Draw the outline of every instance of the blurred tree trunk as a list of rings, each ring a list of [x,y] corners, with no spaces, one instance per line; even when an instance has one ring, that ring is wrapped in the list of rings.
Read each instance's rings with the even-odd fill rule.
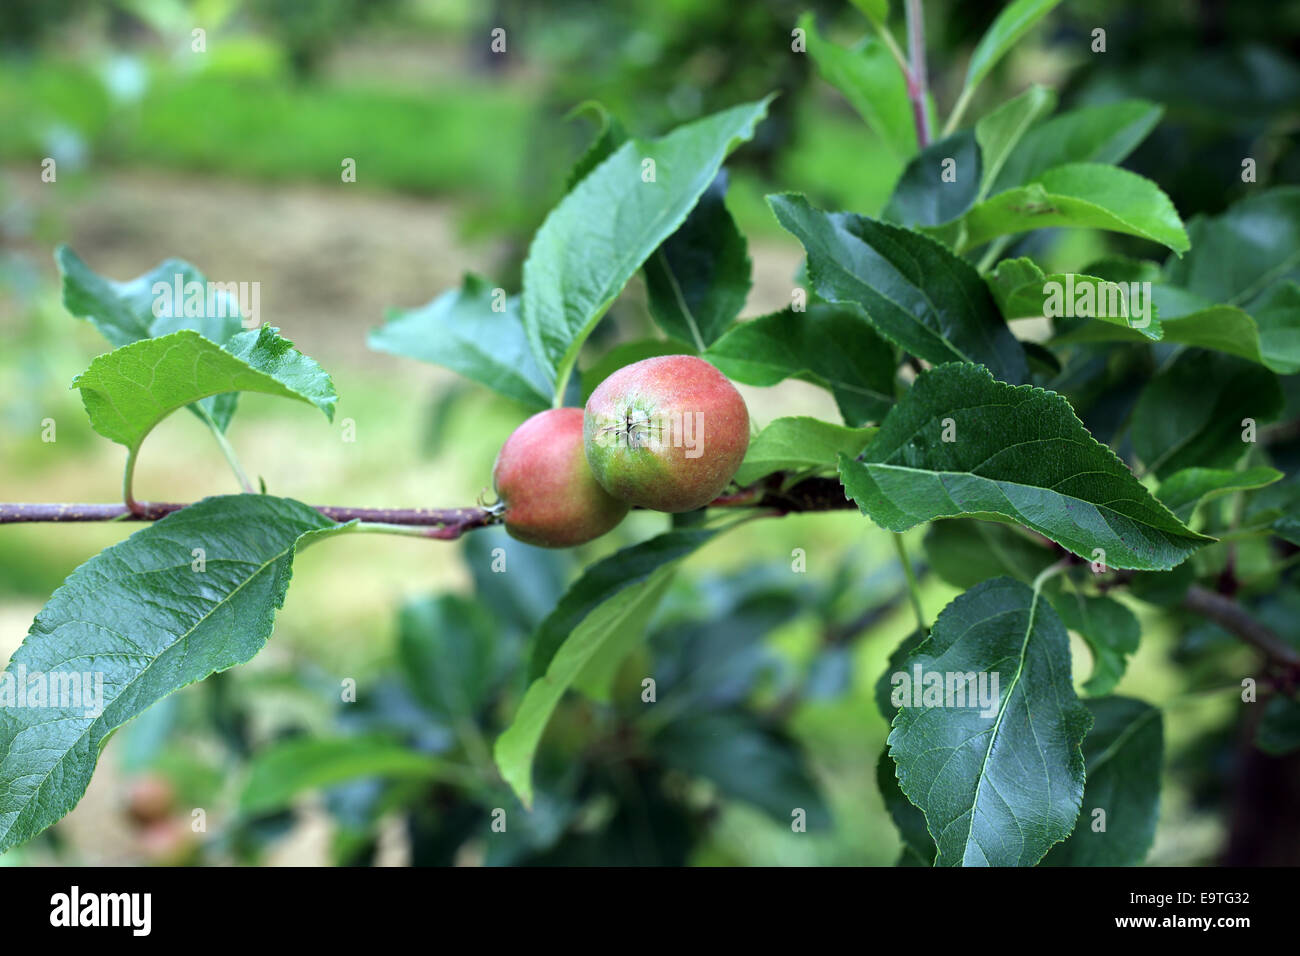
[[[1273,756],[1262,752],[1254,744],[1255,733],[1263,711],[1263,703],[1247,707],[1247,715],[1242,724],[1235,769],[1229,837],[1220,864],[1226,866],[1298,866],[1300,862],[1300,751],[1282,756]]]

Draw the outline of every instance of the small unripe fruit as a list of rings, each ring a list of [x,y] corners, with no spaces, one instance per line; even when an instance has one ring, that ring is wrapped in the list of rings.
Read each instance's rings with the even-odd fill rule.
[[[175,802],[175,792],[171,784],[165,777],[154,774],[148,774],[137,778],[131,782],[127,797],[127,812],[136,823],[144,825],[164,819],[171,813]]]
[[[584,445],[588,463],[601,486],[611,494],[634,505],[665,512],[685,512],[705,506],[725,488],[744,459],[749,440],[749,419],[744,401],[730,381],[710,363],[692,356],[671,355],[647,359],[625,367],[606,378],[591,394],[584,412]]]
[[[555,548],[570,547],[590,541],[610,531],[626,516],[630,505],[609,495],[595,480],[585,458],[583,448],[583,411],[576,408],[559,408],[537,413],[518,427],[502,446],[493,470],[494,489],[505,506],[503,517],[507,532],[516,539],[537,546]]]

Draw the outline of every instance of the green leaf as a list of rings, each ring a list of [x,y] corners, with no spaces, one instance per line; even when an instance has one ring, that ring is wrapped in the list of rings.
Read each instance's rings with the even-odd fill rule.
[[[1265,711],[1256,732],[1257,747],[1266,753],[1279,756],[1290,753],[1300,748],[1300,699],[1277,694],[1270,698],[1265,706]]]
[[[530,344],[548,379],[557,382],[556,393],[561,395],[585,339],[630,278],[683,221],[715,177],[725,158],[737,145],[751,138],[758,123],[766,114],[768,99],[730,109],[680,127],[661,139],[646,141],[634,139],[622,145],[578,184],[548,216],[534,238],[523,268],[523,320]],[[653,161],[654,181],[643,179],[649,172],[648,160]]]
[[[1279,280],[1300,277],[1300,186],[1285,186],[1247,197],[1216,217],[1196,217],[1188,227],[1194,250],[1185,259],[1167,262],[1165,268],[1166,280],[1191,292],[1209,302],[1248,306],[1251,300]]]
[[[65,706],[24,707],[0,705],[0,851],[31,838],[71,810],[85,791],[104,741],[116,729],[173,691],[251,658],[264,646],[287,590],[296,549],[344,528],[302,503],[260,494],[207,498],[146,527],[100,553],[72,573],[36,617],[23,645],[13,654],[0,690],[40,673],[64,680],[87,674],[103,676],[102,710],[73,699]],[[196,549],[202,549],[204,571],[196,571]]]
[[[1029,131],[1008,157],[989,192],[993,195],[1034,181],[1049,169],[1073,163],[1119,164],[1142,142],[1157,124],[1163,112],[1162,107],[1142,100],[1124,100],[1070,111],[1047,120]]]
[[[908,675],[922,674],[922,679],[969,689],[971,697],[982,680],[984,701],[998,693],[991,706],[959,706],[963,697],[921,699],[921,704],[905,703],[894,718],[888,750],[897,765],[900,790],[922,810],[938,851],[935,865],[1033,866],[1073,829],[1084,790],[1084,762],[1081,745],[1092,721],[1071,688],[1068,635],[1052,608],[1032,588],[1006,577],[985,582],[959,596],[939,614],[929,637],[905,663]]]
[[[913,155],[917,148],[915,126],[904,77],[883,43],[869,37],[854,49],[847,49],[825,40],[817,31],[814,15],[809,11],[800,18],[798,26],[805,31],[807,50],[822,78],[838,89],[872,129],[893,152],[904,158]]]
[[[365,778],[433,779],[439,775],[436,759],[388,738],[375,735],[338,738],[293,738],[279,742],[256,754],[250,763],[249,774],[240,797],[240,811],[251,816],[285,808],[298,794]]]
[[[998,313],[991,296],[975,268],[933,240],[914,232],[849,213],[829,213],[816,209],[800,194],[778,194],[767,198],[781,225],[797,237],[808,253],[808,275],[817,295],[829,301],[860,306],[880,334],[919,358],[935,364],[956,360],[984,363],[1003,379],[1020,383],[1028,376],[1024,352]]]
[[[814,383],[831,391],[845,421],[854,426],[881,419],[894,402],[895,357],[892,347],[877,335],[871,324],[856,309],[812,302],[803,313],[788,309],[738,324],[709,348],[704,357],[730,378],[749,385],[769,386],[791,377]]]
[[[959,132],[926,147],[907,164],[882,214],[883,219],[909,227],[917,226],[936,227],[956,220],[969,210],[977,199],[982,169],[981,152],[974,133],[968,130]]]
[[[1160,340],[1163,332],[1157,307],[1142,291],[1112,280],[1081,274],[1045,274],[1030,258],[1004,259],[986,280],[1000,311],[1008,321],[1025,318],[1086,317],[1133,331],[1138,339]]]
[[[853,4],[865,15],[872,24],[878,28],[885,25],[889,16],[889,0],[852,0]]]
[[[841,455],[840,472],[847,494],[880,526],[899,532],[938,517],[975,517],[1011,520],[1039,532],[1077,555],[1091,559],[1094,548],[1103,548],[1108,567],[1167,571],[1212,539],[1190,531],[1148,492],[1110,449],[1092,438],[1063,397],[1047,390],[996,382],[985,368],[953,363],[925,372],[887,417],[860,462]]]
[[[1180,470],[1193,467],[1229,468],[1252,447],[1242,439],[1243,419],[1252,418],[1258,423],[1274,418],[1282,406],[1282,393],[1275,375],[1268,370],[1233,357],[1191,349],[1182,353],[1145,386],[1133,411],[1131,433],[1134,451],[1149,471],[1164,480]]]
[[[1143,702],[1125,697],[1092,698],[1085,703],[1095,722],[1083,744],[1087,781],[1077,825],[1069,839],[1054,848],[1043,861],[1044,865],[1079,866],[1133,866],[1143,862],[1153,842],[1156,827],[1163,756],[1163,735],[1160,711]],[[1105,830],[1093,828],[1096,810],[1104,811]]]
[[[961,520],[941,520],[929,525],[923,543],[927,564],[938,577],[955,587],[966,589],[992,577],[1009,576],[1028,583],[1056,560],[1056,554],[1044,543],[1036,543],[1026,534],[1013,526],[993,521]]]
[[[677,567],[676,561],[660,566],[634,583],[628,583],[586,614],[550,658],[543,676],[531,682],[510,725],[497,740],[494,749],[494,758],[502,777],[511,787],[525,806],[531,806],[533,794],[531,769],[534,755],[546,725],[566,690],[609,641],[643,633],[649,617],[665,591]]]
[[[899,709],[893,702],[894,683],[893,679],[896,674],[902,673],[907,660],[928,636],[927,632],[918,628],[912,632],[891,652],[885,669],[877,679],[874,689],[875,700],[880,713],[887,721],[891,721]]]
[[[329,376],[311,359],[298,352],[270,326],[237,334],[222,348],[191,329],[160,337],[141,340],[97,357],[72,385],[79,389],[92,427],[101,435],[126,447],[134,455],[151,429],[172,412],[206,397],[228,392],[253,391],[295,399],[317,406],[331,421],[337,397]]]
[[[976,122],[975,133],[982,159],[982,173],[976,201],[986,198],[1012,152],[1032,125],[1055,109],[1057,99],[1055,91],[1033,83],[1026,91],[1003,104]]]
[[[1190,521],[1196,509],[1201,503],[1231,492],[1261,488],[1277,481],[1283,477],[1283,473],[1272,468],[1260,466],[1237,471],[1233,470],[1195,467],[1185,469],[1172,474],[1161,483],[1155,494],[1184,524]]]
[[[532,355],[520,316],[519,298],[497,293],[484,279],[467,273],[460,289],[447,291],[424,306],[412,310],[390,311],[385,325],[368,333],[367,344],[373,349],[446,367],[536,411],[549,407],[551,384]]]
[[[932,866],[936,853],[934,841],[928,832],[924,813],[907,799],[899,787],[894,764],[887,749],[882,752],[877,765],[877,783],[885,806],[899,832],[903,847],[899,865],[918,866]]]
[[[697,528],[671,531],[624,549],[591,565],[569,589],[539,627],[532,639],[532,652],[529,667],[529,681],[536,681],[548,673],[553,660],[583,620],[625,588],[646,581],[661,567],[678,562],[712,539],[718,530]]]
[[[221,346],[243,330],[240,301],[223,283],[210,284],[199,270],[183,260],[167,259],[149,272],[127,282],[118,282],[96,275],[66,244],[56,248],[55,257],[61,273],[64,307],[74,316],[87,318],[116,347],[146,338],[162,336],[188,327]],[[227,393],[203,399],[191,411],[224,433],[237,407],[238,393]],[[190,282],[202,286],[205,294],[196,298],[184,293]],[[179,280],[181,293],[175,292]]]
[[[999,236],[1055,227],[1102,229],[1136,236],[1162,244],[1180,254],[1188,249],[1188,240],[1176,210],[1167,196],[1151,181],[1119,167],[1090,163],[1077,163],[1047,169],[1030,184],[1005,191],[973,207],[961,220],[965,230],[963,250],[975,247]]]
[[[449,721],[475,720],[488,702],[497,677],[496,640],[496,623],[484,605],[458,595],[444,594],[409,602],[401,608],[398,619],[398,652],[413,693],[430,711]]]
[[[1066,628],[1079,634],[1088,645],[1093,657],[1093,671],[1083,687],[1091,697],[1099,697],[1110,693],[1122,677],[1127,667],[1127,658],[1137,651],[1140,640],[1140,625],[1134,613],[1124,605],[1107,596],[1087,596],[1071,590],[1063,590],[1051,601]]]
[[[1015,43],[1057,4],[1060,0],[1015,0],[1002,10],[978,43],[969,63],[963,92],[963,96],[974,90]]]
[[[596,115],[598,126],[596,136],[570,172],[566,180],[566,193],[570,191],[628,139],[627,134],[620,121],[601,104],[595,101],[588,101],[571,110],[568,117],[574,117],[584,111],[590,111]]]
[[[1261,365],[1279,374],[1288,375],[1300,371],[1300,287],[1288,282],[1277,285],[1252,305],[1258,319],[1236,305],[1212,305],[1196,295],[1168,285],[1153,285],[1152,290],[1153,309],[1159,316],[1164,341],[1220,351]],[[1140,332],[1109,324],[1087,323],[1054,338],[1053,344],[1092,343],[1110,341],[1144,341]]]
[[[723,170],[703,195],[682,226],[663,243],[645,263],[645,272],[649,309],[656,323],[669,335],[702,351],[725,331],[743,307],[751,285],[751,265],[746,244],[724,202],[727,186],[726,174]]]
[[[872,428],[851,428],[804,416],[777,418],[751,440],[744,460],[734,479],[738,485],[747,485],[774,472],[783,470],[836,469],[838,454],[858,455],[876,431]]]
[[[795,743],[777,730],[758,724],[752,715],[735,712],[697,715],[673,722],[653,738],[650,744],[657,757],[669,766],[688,774],[712,781],[725,796],[755,805],[775,820],[789,825],[797,808],[804,811],[808,830],[827,829],[831,821],[830,813]]]

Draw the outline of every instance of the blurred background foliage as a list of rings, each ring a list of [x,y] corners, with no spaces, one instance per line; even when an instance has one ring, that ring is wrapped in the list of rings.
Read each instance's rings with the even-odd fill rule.
[[[472,502],[489,483],[493,455],[523,413],[444,371],[365,351],[364,337],[390,307],[416,307],[475,271],[515,290],[526,245],[593,135],[601,106],[639,136],[779,89],[772,118],[730,164],[729,206],[749,241],[756,279],[746,316],[784,305],[801,255],[761,200],[772,189],[801,189],[822,205],[878,213],[902,165],[790,45],[791,28],[811,8],[824,34],[850,44],[868,32],[860,13],[839,0],[624,0],[614,3],[447,0],[6,0],[0,29],[0,499],[112,501],[119,493],[120,450],[91,433],[69,381],[103,348],[94,331],[62,310],[51,248],[65,240],[97,271],[123,280],[177,255],[221,281],[261,281],[263,315],[333,373],[341,398],[334,429],[295,409],[250,394],[230,437],[272,492],[323,504],[448,506]],[[116,735],[81,806],[38,840],[1,858],[1,864],[72,863],[894,863],[900,847],[874,779],[887,728],[871,697],[888,655],[913,626],[890,540],[866,522],[830,513],[748,523],[690,559],[607,701],[568,698],[539,752],[537,809],[526,815],[489,769],[488,747],[520,699],[526,638],[583,564],[665,528],[665,516],[637,513],[611,536],[569,555],[509,544],[506,573],[487,571],[501,535],[483,531],[456,545],[367,537],[307,551],[268,649],[252,663],[168,698]],[[1300,181],[1300,6],[1266,3],[1080,0],[1060,6],[983,85],[971,116],[1037,82],[1060,89],[1063,108],[1138,96],[1164,105],[1164,121],[1125,165],[1159,182],[1185,217],[1220,211],[1241,195],[1240,156],[1258,157],[1260,184]],[[1222,680],[1242,652],[1213,626],[1155,614],[1137,604],[1145,637],[1118,691],[1178,708],[1167,723],[1169,763],[1153,863],[1209,863],[1221,854],[1232,800],[1226,775],[1236,743],[1231,695],[1188,693]],[[73,567],[127,532],[116,526],[37,526],[0,531],[0,655],[14,650],[39,607]],[[187,416],[173,416],[148,443],[137,477],[143,497],[185,500],[233,490],[205,433]],[[1001,2],[927,3],[931,79],[938,102],[950,107],[971,49]],[[830,397],[800,382],[744,391],[757,424],[788,413],[837,417]],[[1126,246],[1116,236],[1039,233],[1016,248],[1075,267]],[[1086,381],[1099,423],[1146,372],[1100,354]],[[588,357],[650,330],[637,279],[589,346]],[[959,589],[922,568],[924,606],[931,618]],[[654,673],[663,703],[641,703],[641,676]],[[1086,646],[1074,640],[1077,682],[1091,673]],[[808,834],[791,833],[788,806],[806,809]],[[357,703],[338,703],[340,680],[357,681]],[[490,53],[490,30],[506,28],[506,55]],[[1107,29],[1107,53],[1088,52],[1093,29]],[[57,160],[57,183],[40,181],[43,158]],[[357,183],[340,182],[343,158],[356,160]],[[207,831],[194,833],[190,809],[204,808]],[[498,807],[510,821],[505,835],[489,829]],[[791,573],[797,548],[808,571]]]

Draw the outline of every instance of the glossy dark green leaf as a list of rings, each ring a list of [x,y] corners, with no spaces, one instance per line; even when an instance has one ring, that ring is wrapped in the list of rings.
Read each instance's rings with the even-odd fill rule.
[[[566,384],[583,342],[633,274],[682,223],[716,175],[728,153],[751,137],[768,109],[766,100],[735,107],[683,126],[657,140],[629,140],[589,173],[551,212],[533,239],[523,270],[523,320],[530,344],[544,374],[560,386]]]
[[[1244,419],[1254,419],[1258,425],[1275,417],[1282,404],[1282,394],[1275,375],[1268,370],[1236,358],[1198,350],[1188,350],[1179,355],[1174,362],[1156,375],[1143,391],[1134,410],[1131,429],[1134,450],[1148,471],[1164,479],[1190,467],[1229,468],[1253,446],[1243,439]]]
[[[885,669],[877,679],[874,689],[875,702],[882,716],[891,721],[898,710],[892,699],[895,688],[894,683],[895,675],[902,673],[908,659],[928,636],[925,631],[918,629],[911,633],[891,652]]]
[[[859,454],[876,431],[871,428],[850,428],[803,415],[774,419],[751,440],[744,460],[734,479],[738,485],[747,485],[776,471],[836,470],[840,452],[854,457]]]
[[[782,733],[758,723],[754,717],[740,712],[701,715],[675,722],[656,735],[651,742],[654,753],[668,765],[685,773],[712,781],[724,796],[755,805],[776,820],[789,826],[796,810],[803,810],[808,831],[827,828],[831,822],[830,813],[795,743]]]
[[[1177,565],[1210,540],[1187,529],[1141,485],[1112,451],[1092,438],[1062,396],[1042,389],[996,382],[983,367],[953,363],[925,372],[887,417],[860,461],[840,456],[840,475],[848,494],[874,522],[892,531],[903,531],[925,521],[943,517],[1003,517],[1039,532],[1077,555],[1090,559],[1095,548],[1104,549],[1109,567],[1161,570]]]
[[[1077,825],[1068,840],[1053,849],[1043,861],[1044,865],[1081,866],[1132,866],[1142,863],[1150,849],[1156,829],[1163,757],[1163,731],[1160,711],[1142,701],[1121,697],[1101,697],[1084,702],[1095,721],[1083,744],[1087,781]]]
[[[799,19],[799,27],[805,31],[807,50],[822,77],[841,92],[851,105],[894,153],[901,157],[911,156],[917,149],[915,125],[903,75],[882,42],[870,37],[852,49],[840,47],[826,40],[818,33],[813,15],[807,12]]]
[[[982,175],[981,152],[973,132],[965,130],[931,144],[911,159],[905,168],[882,214],[882,218],[906,226],[938,226],[958,219],[976,202]]]
[[[928,830],[939,851],[934,865],[1032,866],[1073,830],[1084,789],[1084,760],[1080,744],[1093,721],[1071,688],[1068,634],[1049,604],[1031,587],[1004,577],[983,583],[959,596],[938,616],[929,637],[905,663],[907,673],[921,673],[924,684],[939,680],[938,696],[903,705],[894,719],[888,751],[897,765],[900,790],[925,813]],[[969,707],[979,682],[983,682],[983,699]],[[963,691],[961,696],[944,694],[948,684]]]
[[[84,687],[102,680],[102,699],[65,698],[54,706],[0,706],[0,851],[33,837],[72,809],[84,793],[104,742],[113,731],[165,696],[210,674],[247,661],[264,646],[288,587],[294,555],[300,547],[342,528],[312,508],[292,500],[257,494],[208,498],[148,526],[96,556],[72,573],[38,614],[22,646],[12,656],[0,690],[24,681],[32,694],[37,673]]]
[[[1155,495],[1185,523],[1189,521],[1198,505],[1221,495],[1243,490],[1251,490],[1267,486],[1283,477],[1283,473],[1272,468],[1261,466],[1238,471],[1234,470],[1196,467],[1185,469],[1172,474],[1160,484]]]
[[[935,241],[921,234],[849,213],[828,213],[817,209],[799,194],[781,194],[767,197],[781,225],[798,238],[808,253],[808,275],[817,295],[829,301],[860,306],[879,333],[917,357],[935,364],[951,361],[967,361],[985,364],[1004,380],[1021,383],[1028,376],[1025,355],[998,312],[990,294],[975,268]]]
[[[887,749],[882,752],[877,765],[877,784],[886,808],[899,832],[903,847],[898,865],[917,866],[932,866],[936,855],[935,844],[926,827],[925,814],[907,799],[899,787],[894,764]]]
[[[1079,634],[1088,645],[1093,659],[1093,670],[1083,687],[1091,697],[1099,697],[1110,693],[1122,677],[1126,669],[1128,657],[1137,651],[1140,639],[1140,626],[1137,618],[1129,608],[1109,596],[1084,595],[1066,587],[1052,597],[1052,605],[1067,628]]]
[[[808,381],[830,390],[847,424],[854,426],[881,419],[894,402],[895,353],[856,308],[814,303],[803,312],[787,309],[738,324],[709,348],[704,357],[732,379],[750,385],[769,386],[791,377]]]
[[[1138,146],[1158,123],[1163,111],[1159,105],[1140,100],[1123,100],[1101,105],[1084,107],[1060,114],[1029,130],[1007,159],[988,193],[995,194],[1034,181],[1048,169],[1072,163],[1118,164]]]
[[[681,227],[664,241],[644,264],[650,314],[665,333],[702,351],[724,332],[743,308],[751,283],[751,266],[745,241],[725,205],[727,178],[723,170],[702,196]]]
[[[508,297],[477,276],[467,274],[460,289],[446,292],[417,309],[390,312],[386,325],[370,332],[366,341],[371,349],[447,367],[535,411],[550,407],[550,383],[533,356],[521,323],[519,297]]]
[[[1249,306],[1249,302],[1272,284],[1287,278],[1300,278],[1300,186],[1284,186],[1244,198],[1217,217],[1197,217],[1188,225],[1193,251],[1181,260],[1170,259],[1165,268],[1166,281],[1189,291],[1210,303]]]

